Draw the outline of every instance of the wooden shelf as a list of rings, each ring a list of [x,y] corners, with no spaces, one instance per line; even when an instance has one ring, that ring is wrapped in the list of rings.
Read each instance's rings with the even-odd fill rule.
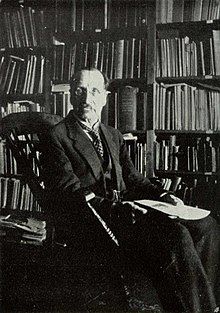
[[[16,174],[4,173],[0,173],[0,177],[11,178],[15,178],[25,180],[24,176],[21,174]]]
[[[0,94],[1,99],[7,101],[22,101],[20,100],[34,101],[32,102],[38,101],[43,102],[45,98],[45,94],[41,93],[43,94],[6,94],[2,93],[4,94]]]
[[[52,47],[52,41],[50,44],[46,43],[45,46],[32,46],[14,47],[15,48],[7,47],[0,47],[0,53],[2,52],[6,52],[10,54],[22,54],[40,53],[45,54],[45,53],[47,49]]]
[[[147,88],[147,78],[145,77],[143,78],[130,78],[114,79],[110,80],[109,89],[110,91],[118,88],[122,86],[129,85],[129,86],[138,87],[141,89],[146,90]]]
[[[208,177],[216,177],[216,178],[220,176],[220,173],[214,172],[216,173],[210,172],[203,172],[181,171],[163,170],[155,170],[155,175],[162,177],[170,177],[177,176],[181,177],[182,176],[187,177],[185,176],[194,177],[203,177],[201,176]]]
[[[206,89],[207,88],[213,89],[217,88],[219,92],[220,90],[220,76],[217,76],[208,75],[204,76],[191,76],[171,77],[156,77],[156,82],[159,83],[170,84],[187,83],[194,86],[198,86],[198,84],[206,84]],[[205,87],[205,86],[200,85],[202,86],[200,87]]]
[[[220,29],[220,20],[204,20],[200,21],[192,21],[178,22],[168,23],[158,24],[156,25],[157,31],[162,31],[166,30],[175,29],[182,30],[184,33],[199,32],[204,29],[206,30],[211,29]]]
[[[137,27],[131,27],[117,28],[105,29],[87,30],[77,31],[70,33],[60,34],[62,33],[54,33],[55,40],[62,42],[60,43],[65,42],[69,44],[77,41],[78,42],[88,41],[100,41],[98,40],[107,41],[112,41],[127,38],[133,38],[146,37],[147,35],[147,31],[148,27],[146,26],[139,26]]]
[[[145,77],[141,77],[143,78],[129,78],[115,79],[111,79],[109,82],[109,88],[107,88],[111,91],[113,91],[118,88],[123,86],[127,85],[135,87],[139,87],[140,89],[145,90],[147,89],[147,78]],[[53,85],[65,85],[70,83],[67,81],[59,81],[57,80],[52,82]]]
[[[211,130],[204,130],[206,131],[200,130],[155,130],[155,134],[156,136],[160,135],[164,136],[168,135],[167,136],[173,135],[180,136],[187,136],[185,135],[192,136],[203,136],[216,135],[220,135],[220,130],[215,130],[217,131]]]

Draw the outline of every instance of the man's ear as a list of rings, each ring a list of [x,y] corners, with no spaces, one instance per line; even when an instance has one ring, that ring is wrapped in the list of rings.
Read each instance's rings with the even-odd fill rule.
[[[73,106],[75,98],[72,94],[71,92],[70,95],[70,102],[72,105]]]

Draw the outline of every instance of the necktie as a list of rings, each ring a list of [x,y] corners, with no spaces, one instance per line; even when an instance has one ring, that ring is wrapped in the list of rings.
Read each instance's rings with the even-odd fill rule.
[[[100,136],[98,129],[97,130],[93,129],[90,128],[83,124],[81,124],[82,128],[89,134],[92,139],[94,147],[101,157],[103,157],[104,151],[103,152],[103,147]]]

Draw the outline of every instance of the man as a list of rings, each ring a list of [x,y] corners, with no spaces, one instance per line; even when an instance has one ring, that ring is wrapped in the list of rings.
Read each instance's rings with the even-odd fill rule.
[[[90,218],[93,207],[98,215],[99,220],[105,221],[104,227],[110,227],[115,233],[124,256],[123,263],[131,269],[137,267],[144,273],[149,273],[161,293],[161,297],[169,311],[188,312],[214,312],[216,308],[214,293],[214,287],[219,255],[219,230],[214,220],[210,217],[194,222],[186,222],[178,220],[173,220],[162,214],[151,212],[136,217],[133,222],[127,217],[132,216],[132,210],[137,208],[131,200],[147,198],[164,201],[179,205],[181,200],[152,184],[149,179],[143,177],[134,167],[129,157],[123,137],[119,131],[111,127],[105,126],[100,122],[102,108],[106,104],[108,81],[104,75],[95,68],[80,70],[70,81],[71,102],[74,108],[64,120],[54,127],[47,139],[44,152],[45,164],[45,186],[52,197],[56,208],[53,212],[55,220],[59,223],[65,222],[65,229],[70,228],[69,236],[73,224],[72,231],[80,238],[78,248],[82,247],[88,249],[97,245],[97,254],[101,253],[103,248],[103,258],[108,259],[102,236],[96,237],[99,226]],[[176,301],[180,302],[175,308]],[[116,238],[110,233],[113,240]]]

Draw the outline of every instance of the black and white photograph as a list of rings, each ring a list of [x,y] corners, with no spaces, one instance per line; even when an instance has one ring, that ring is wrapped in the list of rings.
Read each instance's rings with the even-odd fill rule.
[[[7,313],[220,313],[220,0],[0,0],[0,312]]]

